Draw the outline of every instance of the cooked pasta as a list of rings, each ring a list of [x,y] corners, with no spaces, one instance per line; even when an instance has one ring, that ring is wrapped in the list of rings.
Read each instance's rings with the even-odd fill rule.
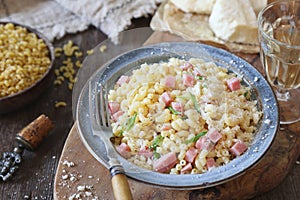
[[[126,151],[127,159],[139,166],[162,173],[179,174],[187,174],[203,173],[214,167],[225,165],[236,157],[244,153],[251,144],[254,137],[256,128],[262,114],[257,105],[257,101],[249,99],[251,89],[245,85],[240,84],[240,78],[226,69],[218,66],[211,62],[205,62],[201,59],[193,58],[187,61],[179,58],[171,58],[166,62],[162,62],[151,64],[144,63],[137,69],[133,71],[131,76],[121,76],[115,86],[108,94],[109,106],[112,119],[112,128],[114,136],[121,142],[115,144],[117,149],[123,156]]]

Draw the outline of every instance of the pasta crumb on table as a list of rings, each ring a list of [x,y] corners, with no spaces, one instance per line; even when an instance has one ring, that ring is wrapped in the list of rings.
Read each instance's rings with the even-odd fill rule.
[[[74,42],[70,40],[61,47],[56,47],[55,50],[55,57],[58,58],[62,58],[61,66],[60,66],[56,69],[54,71],[56,77],[54,81],[54,85],[59,86],[60,86],[65,82],[67,86],[67,87],[71,92],[73,89],[73,87],[76,81],[76,76],[79,68],[81,68],[82,64],[81,64],[83,56],[83,53],[77,45],[73,43]],[[56,101],[54,107],[55,105],[55,108],[65,107],[67,106],[66,102],[62,101]]]
[[[56,85],[60,85],[65,81],[67,81],[68,89],[72,90],[74,85],[76,81],[76,74],[78,70],[78,69],[82,67],[82,61],[84,57],[84,52],[80,50],[80,48],[70,40],[61,47],[56,47],[55,50],[55,57],[59,58],[62,57],[65,59],[62,61],[62,65],[59,68],[55,70],[56,79],[54,80],[54,84]],[[107,46],[106,45],[102,45],[99,49],[101,53],[105,52],[107,50]],[[89,55],[93,54],[94,50],[90,49],[85,52],[85,55]]]
[[[74,44],[72,40],[68,40],[65,44],[62,45],[62,47],[56,47],[54,50],[56,59],[57,58],[61,58],[62,60],[61,66],[60,66],[56,69],[54,71],[56,77],[53,83],[57,86],[61,86],[64,83],[66,83],[67,87],[71,92],[77,80],[76,76],[78,71],[82,66],[82,61],[83,63],[84,56],[92,55],[94,52],[93,48],[84,52],[80,49],[80,47],[75,44]],[[62,101],[57,101],[59,102],[55,102],[55,108],[64,107],[66,106],[66,103]],[[102,53],[103,53],[107,50],[107,46],[105,45],[101,45],[98,50]]]
[[[57,101],[59,102],[55,102],[55,106],[56,108],[60,107],[64,107],[68,104],[66,102],[62,101]]]
[[[133,163],[144,168],[163,173],[178,174],[188,174],[203,173],[213,168],[227,164],[234,158],[243,154],[251,144],[254,137],[257,125],[263,113],[258,110],[257,100],[250,100],[251,88],[241,84],[240,78],[226,69],[218,66],[211,62],[205,62],[200,59],[192,58],[188,61],[176,58],[170,58],[168,62],[162,62],[149,64],[145,63],[141,65],[139,69],[132,71],[132,75],[124,75],[120,77],[114,88],[110,90],[108,98],[108,106],[111,114],[113,135],[116,139],[116,147],[119,153]]]
[[[79,68],[81,67],[81,63],[82,61],[80,59],[83,55],[82,51],[80,51],[79,47],[73,44],[74,43],[70,40],[65,44],[64,44],[62,48],[60,47],[56,47],[55,50],[55,55],[57,58],[63,56],[66,58],[62,62],[62,66],[55,70],[56,79],[54,80],[54,84],[56,85],[60,85],[65,81],[67,81],[68,87],[71,91],[73,88],[73,86],[76,81],[76,75],[77,71],[76,67]]]

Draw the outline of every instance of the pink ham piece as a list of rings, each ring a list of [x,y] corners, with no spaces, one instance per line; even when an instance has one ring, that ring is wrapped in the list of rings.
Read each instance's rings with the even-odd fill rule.
[[[206,159],[206,163],[208,170],[209,170],[213,168],[218,166],[217,163],[216,163],[214,158],[208,158]]]
[[[181,102],[171,102],[171,107],[176,111],[181,113],[182,115],[184,110],[183,107],[183,106]]]
[[[192,163],[194,162],[194,160],[198,154],[198,150],[196,148],[192,147],[190,148],[188,148],[190,149],[186,152],[185,159],[187,162]]]
[[[120,86],[125,83],[128,83],[130,79],[129,78],[128,76],[122,75],[118,80],[116,84],[119,86]]]
[[[122,111],[118,111],[114,113],[114,115],[113,113],[111,117],[114,122],[118,121],[119,117],[123,115],[125,113]]]
[[[185,174],[187,171],[191,171],[192,169],[192,165],[193,164],[189,163],[186,165],[180,170],[181,174]]]
[[[144,147],[141,147],[138,153],[138,155],[142,155],[147,158],[149,158],[153,156],[153,152],[146,146],[142,146]]]
[[[154,171],[160,172],[163,173],[168,171],[175,166],[176,162],[177,162],[177,158],[175,153],[173,152],[169,152],[158,159],[153,161],[153,167]]]
[[[117,112],[118,110],[119,112],[120,107],[120,103],[116,102],[108,102],[108,108],[111,114],[113,114]]]
[[[203,136],[199,138],[196,143],[195,146],[198,149],[210,151],[214,148],[214,144],[207,136]]]
[[[167,131],[171,129],[172,128],[171,124],[163,124],[161,128],[161,131]]]
[[[168,92],[164,92],[161,96],[162,100],[166,105],[166,106],[170,106],[169,105],[173,100]]]
[[[222,136],[215,128],[211,128],[207,133],[206,135],[213,143],[217,143],[222,137]]]
[[[131,150],[129,146],[125,143],[121,143],[120,145],[116,147],[116,150],[125,158],[129,158],[131,155]]]
[[[165,86],[172,89],[175,89],[176,85],[176,77],[172,76],[166,76],[165,79]]]
[[[187,62],[180,66],[180,69],[185,70],[192,69],[193,67],[193,65],[191,63]]]
[[[236,156],[238,156],[245,152],[247,149],[248,147],[241,141],[239,141],[235,143],[230,149],[231,153],[232,153]]]
[[[232,78],[226,81],[227,83],[227,85],[231,91],[235,91],[239,89],[240,89],[240,80],[238,78],[234,77],[235,78]]]
[[[184,75],[183,73],[183,83],[185,86],[192,87],[194,84],[195,79],[193,75],[185,73]]]

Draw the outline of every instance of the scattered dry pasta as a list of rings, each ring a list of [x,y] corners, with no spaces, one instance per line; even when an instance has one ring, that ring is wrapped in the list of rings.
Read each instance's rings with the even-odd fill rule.
[[[74,46],[72,41],[70,39],[67,44],[63,45],[64,54],[67,56],[72,56],[76,50],[80,49],[79,48],[78,46]]]
[[[87,52],[87,55],[90,55],[94,53],[94,50],[92,48],[91,50],[87,50],[86,54]]]
[[[41,39],[34,33],[29,31],[25,28],[11,23],[5,24],[0,24],[0,97],[8,96],[19,92],[29,87],[35,83],[42,78],[47,71],[49,67],[51,62],[48,48],[45,42]]]
[[[249,99],[247,94],[251,93],[251,89],[244,85],[240,84],[240,79],[234,74],[228,73],[227,69],[218,66],[213,63],[194,58],[187,61],[172,57],[168,62],[162,62],[151,64],[142,64],[139,69],[134,70],[131,76],[122,75],[115,86],[109,93],[109,101],[108,105],[112,116],[112,128],[116,143],[116,147],[119,153],[135,164],[158,172],[174,174],[188,174],[203,173],[215,167],[224,165],[245,152],[253,140],[257,126],[263,113],[258,110],[257,101]]]
[[[60,107],[64,107],[68,104],[67,103],[63,101],[58,101],[60,102],[55,102],[55,106],[56,108]]]
[[[100,52],[102,52],[102,53],[106,51],[107,50],[107,46],[105,45],[101,45],[100,48]]]
[[[65,44],[64,44],[62,48],[60,47],[56,47],[55,50],[55,56],[58,57],[64,56],[65,60],[64,59],[63,64],[60,68],[55,70],[56,79],[54,80],[54,84],[57,85],[61,85],[64,81],[68,81],[67,85],[70,90],[72,90],[74,85],[76,81],[76,77],[77,69],[74,67],[81,68],[82,66],[82,61],[83,55],[84,55],[82,51],[80,51],[79,47],[73,43],[74,42],[70,40]],[[107,46],[103,45],[98,49],[101,53],[107,50]],[[90,55],[93,54],[93,49],[86,51],[86,55]]]
[[[77,71],[75,67],[79,68],[83,65],[81,65],[81,60],[77,60],[83,56],[83,53],[80,51],[78,46],[74,45],[74,43],[70,40],[65,44],[64,44],[62,48],[59,47],[55,48],[55,53],[56,57],[59,57],[63,55],[65,58],[62,63],[63,65],[59,67],[60,68],[55,70],[56,79],[54,80],[54,84],[57,85],[61,85],[64,81],[68,81],[67,85],[69,90],[72,90],[74,85],[76,81],[76,75]],[[76,58],[76,61],[73,61],[74,58]]]

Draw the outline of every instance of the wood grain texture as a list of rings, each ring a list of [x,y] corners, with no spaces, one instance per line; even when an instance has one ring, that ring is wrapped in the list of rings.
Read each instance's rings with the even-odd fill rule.
[[[221,185],[201,190],[184,191],[168,190],[143,184],[130,179],[129,183],[132,193],[134,199],[147,199],[151,200],[162,199],[170,200],[175,199],[187,199],[191,200],[202,199],[248,199],[253,198],[258,200],[263,199],[279,199],[287,199],[294,200],[299,199],[299,187],[295,185],[290,188],[283,189],[284,193],[276,192],[287,184],[287,180],[282,182],[290,171],[292,167],[300,167],[294,165],[296,159],[299,154],[300,145],[299,140],[299,135],[297,137],[294,131],[280,131],[271,148],[261,162],[245,174],[231,181]],[[78,186],[87,185],[93,186],[92,195],[104,199],[113,199],[113,193],[109,171],[102,165],[90,154],[81,141],[75,125],[74,125],[67,139],[59,164],[56,175],[54,187],[54,200],[65,199],[75,194],[83,194],[77,191]],[[75,174],[78,179],[73,182],[69,179],[62,179],[65,174]],[[74,162],[74,167],[68,167],[65,162]],[[299,123],[294,125],[291,129],[298,130],[299,133]],[[280,188],[276,188],[280,184]],[[295,192],[291,192],[294,188]],[[271,191],[274,188],[277,190]],[[268,191],[269,194],[265,195]]]
[[[0,200],[20,200],[24,199],[43,200],[53,200],[53,195],[54,177],[66,139],[74,123],[72,113],[72,91],[68,89],[67,82],[58,87],[53,84],[43,92],[43,94],[31,104],[11,113],[0,114],[0,152],[12,151],[16,143],[14,138],[18,132],[41,114],[47,115],[54,122],[54,128],[48,136],[34,152],[25,151],[22,157],[23,160],[19,170],[16,173],[13,179],[8,182],[0,182]],[[61,47],[71,39],[86,56],[86,51],[92,49],[107,38],[102,32],[93,27],[89,27],[89,29],[85,31],[67,35],[61,39],[53,42],[54,47]],[[150,17],[133,20],[133,25],[127,28],[130,28],[149,26]],[[62,64],[64,57],[55,58],[54,68],[58,69]],[[55,108],[55,101],[65,101],[68,106]]]
[[[51,200],[53,197],[53,185],[54,177],[59,158],[66,138],[74,122],[72,114],[72,91],[68,89],[68,85],[65,83],[60,86],[51,85],[40,97],[31,104],[14,112],[0,115],[0,144],[1,152],[12,151],[16,143],[14,139],[16,134],[24,127],[41,114],[47,115],[53,122],[54,128],[48,136],[34,152],[25,151],[23,155],[23,160],[19,170],[18,170],[13,179],[6,183],[0,182],[0,199],[7,200],[17,200],[26,198],[31,199],[44,199]],[[107,37],[95,29],[91,28],[90,30],[80,33],[66,36],[60,40],[54,42],[54,47],[60,47],[71,39],[83,51],[93,48],[95,44],[102,41]],[[55,108],[55,101],[65,101],[68,105],[65,107]],[[57,70],[60,67],[64,58],[56,58],[54,65]]]
[[[270,149],[259,163],[244,174],[237,178],[221,185],[200,190],[183,191],[169,190],[164,189],[142,184],[132,180],[129,181],[130,186],[132,193],[134,199],[147,199],[151,200],[158,199],[164,199],[168,200],[179,199],[188,199],[192,200],[201,199],[255,199],[259,200],[264,199],[288,199],[295,200],[300,198],[299,194],[300,190],[298,185],[299,181],[299,165],[295,164],[300,152],[300,122],[294,124],[282,126]],[[81,185],[93,185],[92,195],[104,199],[112,199],[113,196],[108,169],[102,166],[86,149],[80,139],[75,126],[73,126],[64,147],[57,170],[54,187],[54,196],[56,200],[67,198],[71,195],[79,194],[77,187]],[[156,32],[147,40],[147,44],[157,43],[163,41],[182,41],[182,39],[168,33],[162,33]],[[262,69],[258,54],[247,55],[247,54],[238,53],[237,55],[243,58],[262,72]],[[73,173],[80,174],[80,178],[76,181],[72,182],[68,179],[62,179],[67,174],[70,169]],[[75,162],[75,166],[69,167],[63,164],[66,160]]]

